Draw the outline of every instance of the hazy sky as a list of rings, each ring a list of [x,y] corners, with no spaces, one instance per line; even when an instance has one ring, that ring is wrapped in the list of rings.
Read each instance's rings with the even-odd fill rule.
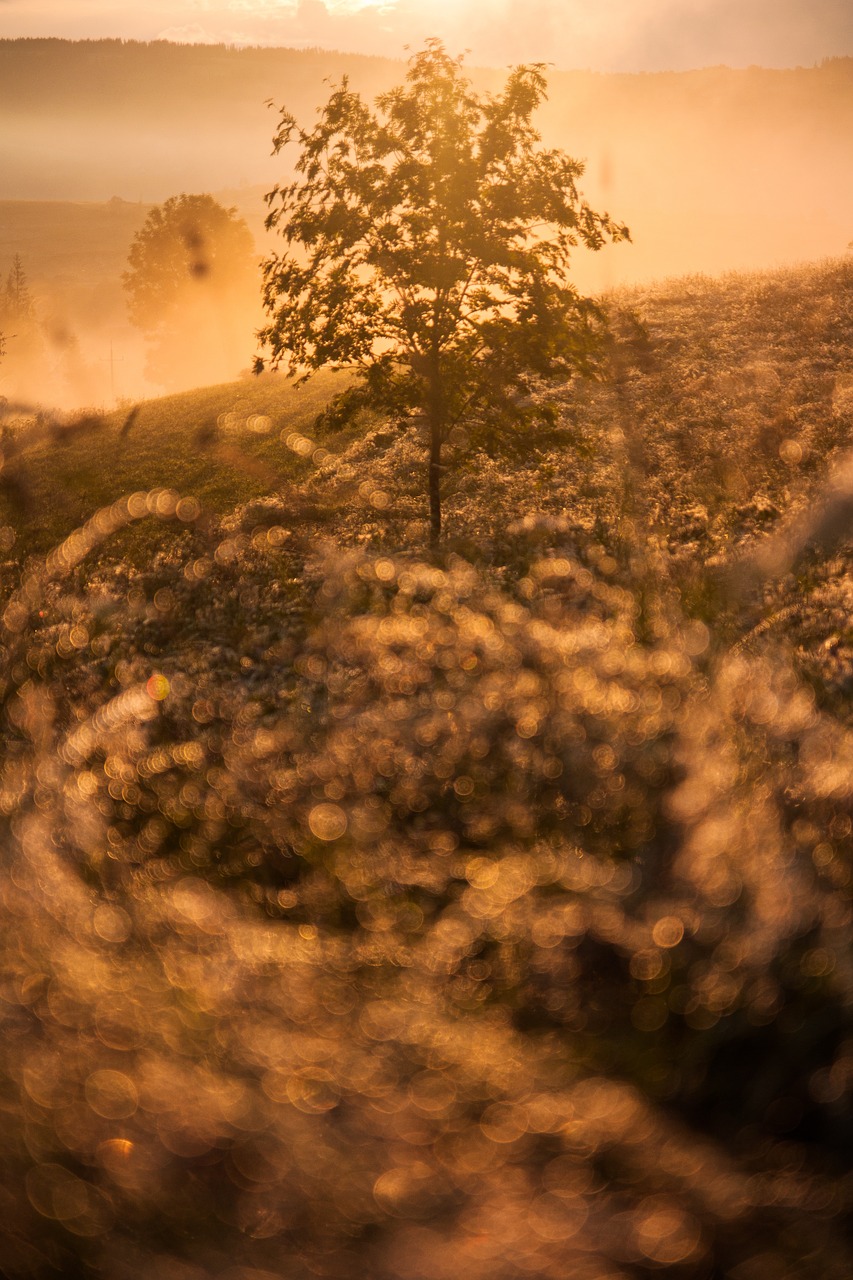
[[[427,35],[443,36],[453,51],[469,48],[474,59],[499,65],[533,59],[547,60],[564,67],[589,67],[602,70],[682,69],[711,65],[809,66],[831,55],[853,55],[853,0],[0,0],[0,36],[124,37],[129,38],[282,45],[312,45],[401,56],[407,42],[418,46]]]

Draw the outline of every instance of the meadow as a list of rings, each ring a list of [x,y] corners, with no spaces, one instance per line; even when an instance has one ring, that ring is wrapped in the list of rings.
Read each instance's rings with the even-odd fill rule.
[[[492,441],[486,419],[456,439],[446,479],[446,539],[428,553],[421,423],[366,416],[343,424],[328,403],[340,383],[319,378],[300,389],[275,374],[102,412],[60,416],[7,406],[0,445],[2,960],[0,1275],[174,1280],[349,1280],[565,1279],[846,1280],[851,1268],[853,739],[850,722],[850,436],[853,425],[853,262],[848,258],[772,274],[695,277],[610,295],[607,357],[600,379],[538,389],[558,409],[549,433]]]

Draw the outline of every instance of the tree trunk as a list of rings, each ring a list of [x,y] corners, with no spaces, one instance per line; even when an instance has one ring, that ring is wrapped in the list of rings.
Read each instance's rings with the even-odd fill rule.
[[[441,438],[434,423],[431,422],[428,487],[429,493],[430,521],[430,545],[434,546],[439,542],[441,533]]]
[[[442,473],[441,456],[444,431],[444,412],[439,362],[437,352],[430,361],[429,386],[429,445],[428,486],[430,517],[430,546],[436,546],[441,537],[441,477]]]

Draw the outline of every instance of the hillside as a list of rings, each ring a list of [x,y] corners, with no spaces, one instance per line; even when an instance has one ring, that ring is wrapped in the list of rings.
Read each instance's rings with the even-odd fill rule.
[[[491,558],[508,510],[518,520],[533,510],[573,520],[579,527],[618,526],[626,449],[641,469],[643,520],[677,552],[682,535],[702,560],[725,551],[819,484],[850,439],[852,258],[775,273],[687,278],[652,287],[616,292],[607,297],[614,339],[609,377],[543,393],[562,407],[554,438],[515,441],[502,462],[463,442],[449,476],[448,511],[454,537],[482,539],[482,552]],[[300,390],[281,377],[270,375],[142,403],[126,429],[129,406],[112,414],[84,417],[82,430],[73,414],[52,430],[35,428],[35,445],[9,459],[4,482],[32,490],[29,520],[23,507],[17,516],[23,545],[44,552],[95,507],[128,490],[161,485],[189,490],[202,499],[215,491],[219,513],[253,493],[274,490],[277,475],[324,499],[356,479],[386,487],[390,503],[377,514],[366,503],[337,515],[339,535],[400,545],[421,512],[416,428],[392,432],[381,422],[363,439],[311,427],[335,384],[319,377]],[[310,432],[327,456],[318,468],[298,458],[285,442],[293,432]],[[227,449],[245,454],[249,467],[215,464]],[[756,503],[768,507],[764,518],[749,512]]]
[[[444,494],[450,547],[501,573],[520,573],[519,535],[507,536],[507,524],[544,520],[585,555],[608,562],[611,579],[631,581],[637,541],[680,590],[688,610],[715,608],[706,566],[727,561],[814,502],[850,444],[853,427],[853,261],[842,260],[783,272],[687,279],[609,296],[612,343],[604,379],[541,392],[560,408],[552,434],[506,441],[494,450],[474,425],[451,452]],[[424,545],[426,516],[418,426],[367,419],[342,428],[322,413],[339,382],[321,375],[302,388],[270,374],[126,407],[111,414],[9,419],[0,484],[0,523],[16,533],[6,566],[9,585],[23,556],[44,555],[96,511],[128,493],[163,488],[198,500],[214,524],[255,500],[271,500],[280,520],[302,546],[326,536],[379,551]],[[121,543],[142,569],[163,533],[146,526]],[[809,593],[797,577],[793,616],[803,622]],[[809,625],[834,634],[829,613]],[[790,599],[776,610],[790,627]]]
[[[307,389],[296,389],[282,377],[270,376],[169,396],[108,414],[69,415],[54,421],[47,415],[11,417],[4,445],[6,467],[0,478],[0,517],[15,525],[20,552],[45,554],[97,509],[130,492],[161,487],[191,495],[219,516],[229,513],[237,503],[289,486],[299,472],[298,457],[283,443],[290,433],[308,431],[338,382],[333,376],[318,376]]]
[[[8,873],[0,885],[3,1002],[0,1265],[10,1276],[270,1280],[520,1280],[847,1280],[851,1270],[853,755],[849,451],[853,421],[853,261],[838,259],[792,271],[683,280],[610,295],[611,336],[600,381],[540,388],[559,409],[551,432],[495,442],[477,421],[449,461],[445,544],[428,554],[420,426],[368,417],[345,426],[327,406],[334,384],[318,381],[299,391],[273,376],[143,403],[134,415],[5,421],[0,489],[0,831]]]
[[[108,282],[118,287],[121,274],[125,268],[130,241],[143,224],[150,207],[115,199],[105,203],[79,203],[68,201],[0,201],[0,262],[5,264],[18,252],[27,263],[31,280],[40,285],[49,285],[59,293],[72,282],[78,284],[88,279],[93,289]]]

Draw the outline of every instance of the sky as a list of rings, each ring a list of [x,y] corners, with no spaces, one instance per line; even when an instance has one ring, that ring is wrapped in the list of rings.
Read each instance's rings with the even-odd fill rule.
[[[853,56],[853,0],[0,0],[0,36],[116,37],[149,40],[158,38],[190,42],[302,46],[317,45],[346,51],[403,56],[406,45],[419,46],[428,35],[441,36],[453,52],[467,50],[479,62],[501,66],[522,61],[545,60],[559,67],[613,71],[682,70],[712,65],[787,67],[812,65],[830,56]]]

